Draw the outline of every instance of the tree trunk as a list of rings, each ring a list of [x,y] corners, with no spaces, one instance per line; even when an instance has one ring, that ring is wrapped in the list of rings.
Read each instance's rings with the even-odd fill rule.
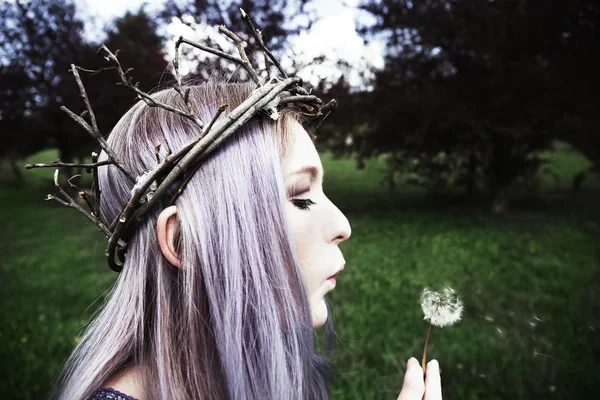
[[[24,177],[21,169],[17,163],[17,159],[14,157],[10,156],[9,158],[9,162],[12,170],[16,178],[18,183],[20,184],[24,182]]]
[[[508,187],[504,186],[500,186],[495,189],[491,208],[494,213],[500,213],[504,212],[508,209],[509,203],[509,192]]]
[[[475,181],[476,177],[475,175],[477,163],[476,162],[476,158],[474,152],[470,152],[468,167],[468,172],[466,186],[466,191],[467,199],[471,200],[474,196],[475,188]]]
[[[72,163],[74,162],[74,158],[72,153],[70,149],[62,143],[58,142],[59,148],[59,157],[60,161],[67,163]],[[74,175],[73,174],[73,168],[71,167],[65,167],[64,170],[67,177],[69,178]]]

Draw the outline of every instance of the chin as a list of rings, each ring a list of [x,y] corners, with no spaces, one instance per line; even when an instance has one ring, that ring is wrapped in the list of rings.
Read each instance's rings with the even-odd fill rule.
[[[323,297],[319,298],[321,299],[316,299],[311,302],[311,308],[312,324],[313,328],[318,328],[324,325],[327,319],[328,315],[328,311],[327,306]]]

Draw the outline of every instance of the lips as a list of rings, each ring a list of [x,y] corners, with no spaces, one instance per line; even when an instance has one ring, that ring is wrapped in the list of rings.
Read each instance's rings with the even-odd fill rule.
[[[344,269],[345,265],[346,264],[342,264],[342,266],[336,271],[338,272],[336,272],[327,279],[334,279],[337,274],[338,274]]]

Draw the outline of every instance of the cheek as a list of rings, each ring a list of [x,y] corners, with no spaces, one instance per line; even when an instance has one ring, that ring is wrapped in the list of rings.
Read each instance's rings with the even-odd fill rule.
[[[292,209],[288,210],[294,245],[300,266],[302,278],[310,296],[312,291],[317,285],[320,278],[318,272],[318,257],[320,253],[318,246],[319,242],[318,237],[318,226],[313,215],[310,215],[312,211],[293,209],[296,208],[292,205]]]

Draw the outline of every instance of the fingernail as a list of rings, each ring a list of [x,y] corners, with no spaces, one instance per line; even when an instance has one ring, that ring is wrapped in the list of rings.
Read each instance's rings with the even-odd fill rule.
[[[418,365],[418,361],[413,357],[412,357],[408,360],[407,367],[407,368],[412,366],[413,367]]]
[[[434,370],[438,370],[439,372],[439,366],[438,361],[434,359],[435,360],[431,360],[428,364],[428,368],[432,368]]]

